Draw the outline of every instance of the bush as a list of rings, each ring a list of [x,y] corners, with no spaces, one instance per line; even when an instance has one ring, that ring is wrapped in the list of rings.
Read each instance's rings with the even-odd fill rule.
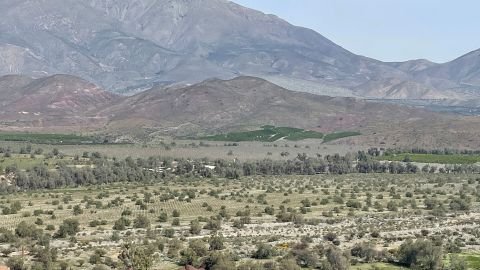
[[[254,253],[252,257],[256,259],[268,259],[274,256],[275,256],[276,253],[273,247],[267,244],[262,244],[264,243],[257,245],[257,249]]]
[[[346,206],[352,208],[358,209],[362,208],[362,204],[359,201],[355,200],[349,200],[348,202],[347,200]]]
[[[333,248],[328,249],[326,254],[327,260],[327,262],[331,269],[340,270],[345,270],[349,269],[350,265],[350,263],[348,257],[343,254],[339,249],[335,248],[331,247]]]
[[[29,269],[25,266],[24,261],[22,257],[18,257],[17,256],[9,258],[6,264],[10,269],[11,270],[25,270]]]
[[[160,213],[160,214],[158,218],[158,222],[167,222],[168,218],[168,214],[164,212]]]
[[[31,224],[27,224],[24,220],[17,225],[17,226],[15,230],[15,233],[18,237],[23,238],[28,238],[26,237],[33,238],[37,238],[41,233],[42,232],[38,230],[35,225]]]
[[[209,241],[210,250],[220,250],[224,249],[224,239],[222,236],[218,236],[214,235],[213,237],[212,235]]]
[[[408,267],[420,270],[432,270],[441,269],[442,265],[442,260],[443,254],[441,246],[436,246],[429,240],[418,240],[414,243],[412,240],[408,240],[399,247],[398,253],[398,258],[400,263]]]
[[[190,233],[194,235],[196,235],[200,234],[202,228],[201,227],[200,223],[198,221],[194,220],[195,221],[191,221],[190,226]]]
[[[134,220],[134,228],[146,228],[150,227],[150,221],[146,216],[140,215]]]
[[[178,218],[174,218],[172,221],[172,226],[179,226],[180,224],[180,219]]]
[[[175,234],[175,230],[172,228],[167,228],[163,230],[163,235],[168,238],[173,238]]]
[[[65,220],[64,220],[62,226],[61,224],[56,234],[56,237],[59,238],[64,238],[68,236],[73,236],[77,233],[79,232],[79,221],[75,219],[67,219]]]
[[[115,221],[113,228],[115,230],[125,230],[126,228],[127,227],[131,225],[131,221],[123,217],[122,217]]]

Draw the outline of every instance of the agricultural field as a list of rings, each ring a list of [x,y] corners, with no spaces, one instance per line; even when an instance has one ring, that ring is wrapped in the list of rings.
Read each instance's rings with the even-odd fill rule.
[[[163,140],[139,145],[47,145],[22,142],[4,142],[0,147],[0,265],[5,264],[14,269],[177,269],[187,265],[208,270],[242,270],[319,269],[323,270],[366,269],[408,269],[477,270],[480,259],[480,168],[475,166],[460,167],[455,170],[421,169],[410,163],[394,162],[389,164],[375,160],[380,149],[356,152],[347,150],[343,155],[332,154],[340,149],[312,140],[289,143],[248,142],[232,143]],[[255,152],[263,151],[259,157],[238,160],[239,153]],[[225,159],[214,158],[216,151],[224,153]],[[198,151],[199,157],[189,158],[193,151]],[[171,158],[171,153],[177,153],[181,158]]]
[[[480,163],[480,155],[473,155],[451,154],[422,154],[402,153],[404,154],[386,155],[378,157],[379,160],[398,161],[414,162],[423,163],[451,164],[471,164]]]
[[[254,141],[265,142],[276,142],[280,140],[290,141],[294,141],[296,142],[309,139],[314,139],[323,140],[324,143],[331,142],[339,139],[362,135],[358,132],[337,132],[324,135],[323,133],[295,128],[285,127],[263,126],[261,130],[241,132],[233,132],[229,133],[203,137],[198,139],[209,141],[239,142],[250,142]]]
[[[121,267],[119,256],[127,243],[148,247],[152,261],[151,269],[177,269],[185,262],[200,266],[203,258],[212,252],[227,253],[233,265],[272,265],[296,262],[307,269],[313,269],[324,260],[329,248],[342,251],[337,256],[347,256],[352,269],[409,269],[391,264],[398,259],[392,254],[408,239],[425,239],[444,249],[442,259],[448,265],[448,253],[458,254],[468,265],[468,269],[478,269],[480,245],[480,205],[477,190],[480,178],[474,175],[423,175],[351,174],[338,175],[244,177],[237,180],[215,178],[209,179],[182,177],[169,177],[155,183],[119,183],[96,186],[33,191],[1,195],[0,202],[3,214],[0,219],[0,248],[6,256],[0,259],[6,263],[12,258],[24,257],[27,264],[37,264],[36,249],[46,239],[38,238],[28,230],[39,230],[50,236],[48,248],[57,250],[57,258],[51,265],[67,266],[71,269],[107,269]],[[304,266],[298,256],[308,256]],[[75,227],[72,231],[66,230],[69,225]],[[13,233],[11,241],[7,231]]]
[[[32,133],[10,133],[0,132],[0,141],[7,142],[25,142],[37,144],[43,144],[66,145],[91,144],[98,143],[104,143],[104,140],[98,137],[88,136],[84,136],[72,134],[54,134]]]
[[[337,132],[335,133],[327,134],[323,139],[324,142],[329,142],[344,138],[356,136],[358,136],[362,134],[358,132]]]
[[[274,142],[278,140],[283,139],[291,141],[298,141],[308,139],[322,139],[324,135],[321,133],[313,131],[309,131],[297,128],[285,127],[263,126],[261,130],[241,132],[235,132],[224,134],[209,136],[201,138],[199,139],[210,141],[227,141],[234,142],[251,141],[270,142]]]
[[[215,159],[219,158],[224,159],[259,160],[267,158],[274,160],[284,160],[305,152],[308,156],[325,155],[332,155],[337,153],[343,155],[349,152],[356,152],[362,149],[360,146],[352,145],[323,144],[321,140],[305,140],[296,142],[284,141],[278,141],[273,143],[259,142],[238,142],[240,143],[188,140],[173,140],[169,137],[161,140],[156,141],[145,144],[106,144],[92,145],[88,144],[76,145],[53,145],[33,144],[22,142],[10,142],[0,143],[6,147],[10,147],[14,149],[25,147],[31,147],[35,149],[41,148],[45,150],[44,152],[50,152],[56,149],[68,156],[72,156],[81,155],[85,152],[98,152],[104,155],[124,158],[130,156],[136,158],[154,156],[162,156],[176,158],[193,158],[198,159],[202,158]]]

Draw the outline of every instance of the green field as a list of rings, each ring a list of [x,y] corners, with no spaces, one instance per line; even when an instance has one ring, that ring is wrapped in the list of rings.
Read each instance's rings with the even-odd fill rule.
[[[202,140],[215,141],[231,141],[235,142],[250,141],[273,142],[283,138],[284,139],[292,141],[298,141],[306,139],[322,139],[324,134],[317,132],[313,131],[309,131],[302,129],[297,128],[285,127],[263,126],[261,130],[250,131],[244,132],[235,132],[224,134],[203,137]]]
[[[480,254],[465,254],[460,256],[463,257],[467,263],[469,268],[472,269],[480,269]]]
[[[429,163],[450,164],[474,164],[480,161],[480,156],[476,155],[466,155],[454,154],[450,155],[428,154],[410,154],[404,153],[406,154],[401,154],[385,156],[378,157],[379,160],[398,161],[405,161],[423,163]]]
[[[409,269],[404,267],[403,267],[385,263],[365,263],[367,264],[362,264],[356,265],[351,267],[352,270],[370,270],[374,269],[379,270],[396,270]]]
[[[348,132],[337,132],[325,135],[324,139],[323,137],[324,142],[328,142],[343,138],[362,135],[360,134],[362,133],[356,132],[346,131]]]
[[[26,142],[40,144],[80,144],[95,143],[97,139],[92,137],[75,135],[73,134],[52,134],[30,133],[0,133],[0,141],[17,142]]]

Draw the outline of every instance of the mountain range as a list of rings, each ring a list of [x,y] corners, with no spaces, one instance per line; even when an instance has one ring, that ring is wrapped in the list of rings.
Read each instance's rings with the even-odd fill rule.
[[[0,75],[21,74],[37,78],[59,74],[73,75],[92,82],[109,91],[126,94],[131,94],[159,86],[186,85],[199,82],[209,78],[227,79],[239,76],[254,76],[264,78],[289,89],[333,96],[349,96],[369,98],[406,99],[446,99],[461,103],[480,98],[480,50],[468,54],[448,63],[436,64],[423,59],[397,63],[387,63],[352,53],[312,30],[292,25],[278,17],[247,8],[226,0],[37,0],[5,0],[0,2]]]
[[[480,122],[479,117],[460,117],[456,115],[431,112],[415,108],[379,102],[372,102],[350,97],[331,97],[288,90],[262,79],[254,77],[238,77],[230,80],[210,79],[190,86],[158,87],[130,96],[121,96],[104,90],[85,80],[68,75],[57,75],[36,79],[15,75],[0,77],[0,94],[3,98],[0,109],[0,130],[39,132],[98,132],[116,137],[124,135],[147,136],[158,134],[178,136],[199,136],[233,131],[254,129],[267,124],[278,126],[296,127],[328,133],[339,131],[359,131],[363,135],[349,139],[346,143],[367,145],[402,146],[480,148],[478,133]]]

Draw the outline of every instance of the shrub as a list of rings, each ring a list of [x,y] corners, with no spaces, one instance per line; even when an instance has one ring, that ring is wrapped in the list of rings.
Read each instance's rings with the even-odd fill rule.
[[[125,230],[126,228],[127,227],[131,225],[131,221],[125,218],[126,217],[122,217],[115,221],[113,228],[115,230]]]
[[[67,236],[73,236],[77,233],[79,232],[79,221],[75,219],[67,219],[65,220],[64,220],[62,226],[61,224],[56,234],[56,237],[59,238],[64,238]]]
[[[267,244],[262,244],[264,243],[257,245],[257,249],[254,253],[252,257],[258,259],[268,259],[274,256],[275,256],[276,253],[273,247]]]
[[[146,216],[140,215],[134,220],[134,227],[137,228],[146,228],[150,227],[150,221]]]

